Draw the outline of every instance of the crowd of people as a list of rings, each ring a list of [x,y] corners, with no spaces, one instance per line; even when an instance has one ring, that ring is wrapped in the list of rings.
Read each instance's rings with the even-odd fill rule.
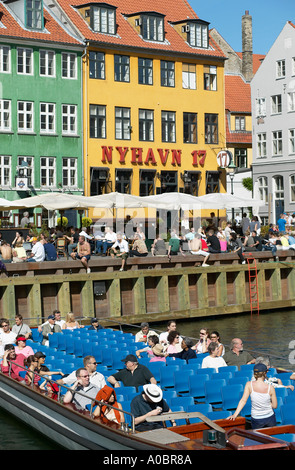
[[[172,411],[163,397],[163,391],[147,364],[140,363],[142,355],[148,358],[150,363],[157,361],[165,361],[169,358],[180,358],[187,361],[202,355],[201,368],[213,368],[220,372],[233,365],[239,368],[245,364],[253,364],[253,376],[245,386],[244,393],[235,411],[229,419],[235,419],[242,410],[250,395],[252,403],[251,423],[253,429],[275,425],[275,409],[277,405],[275,389],[279,387],[286,387],[294,390],[294,385],[284,385],[278,377],[266,377],[271,362],[265,357],[255,357],[243,348],[243,341],[239,338],[233,338],[228,349],[222,342],[218,331],[201,327],[198,340],[179,334],[175,320],[168,321],[166,331],[159,333],[151,329],[147,322],[141,323],[139,331],[135,334],[134,341],[139,344],[135,354],[129,353],[121,360],[122,368],[108,376],[97,371],[98,362],[94,356],[90,355],[83,357],[83,366],[66,375],[59,370],[51,370],[45,365],[46,353],[42,351],[35,351],[25,342],[33,336],[29,326],[23,322],[21,315],[15,315],[15,323],[11,328],[8,319],[0,319],[1,373],[10,374],[12,378],[27,385],[35,387],[51,396],[56,395],[59,387],[66,386],[66,390],[63,396],[63,403],[84,411],[96,400],[96,405],[93,409],[93,415],[105,421],[110,421],[120,424],[125,422],[124,410],[124,402],[118,401],[117,396],[121,387],[134,387],[141,390],[131,401],[130,410],[135,419],[135,429],[139,432],[163,427],[162,421],[151,422],[147,421],[148,417]],[[63,321],[59,310],[55,310],[39,328],[43,336],[43,342],[48,340],[48,336],[55,331],[61,331],[66,328],[73,329],[82,327],[70,313]],[[90,328],[98,330],[102,328],[97,318],[92,318]],[[289,378],[295,380],[295,372]],[[176,422],[172,420],[171,425],[175,426]],[[52,380],[56,374],[57,381]],[[25,370],[25,375],[20,373]]]

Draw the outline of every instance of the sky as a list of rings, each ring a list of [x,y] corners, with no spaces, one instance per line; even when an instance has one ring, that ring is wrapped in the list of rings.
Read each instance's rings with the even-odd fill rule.
[[[256,54],[266,54],[274,43],[287,21],[292,21],[295,25],[295,0],[194,0],[188,0],[190,4],[200,19],[210,22],[209,28],[215,28],[236,52],[242,52],[241,23],[242,17],[247,9],[252,17],[253,39],[253,52]]]

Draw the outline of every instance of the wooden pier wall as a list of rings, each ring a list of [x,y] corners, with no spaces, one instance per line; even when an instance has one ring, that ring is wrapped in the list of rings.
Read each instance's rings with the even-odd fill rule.
[[[130,323],[161,321],[173,318],[180,319],[250,312],[249,279],[248,263],[241,265],[237,256],[230,254],[210,255],[210,267],[201,267],[202,257],[192,255],[172,257],[171,262],[165,257],[128,258],[126,271],[119,272],[121,261],[117,259],[94,257],[90,260],[91,273],[87,274],[79,261],[60,259],[54,262],[7,264],[7,275],[1,273],[0,282],[0,317],[14,319],[15,314],[19,313],[25,318],[35,318],[37,323],[46,318],[55,309],[59,308],[63,316],[71,310],[76,316],[100,318],[104,324],[108,324],[108,319],[114,321]],[[260,310],[295,306],[295,250],[279,252],[280,260],[276,263],[269,252],[253,253],[256,259]]]

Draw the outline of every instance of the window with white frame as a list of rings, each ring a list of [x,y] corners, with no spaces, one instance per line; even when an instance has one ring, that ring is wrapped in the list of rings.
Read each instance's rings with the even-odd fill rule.
[[[282,112],[282,99],[281,95],[273,95],[275,96],[271,96],[271,114],[278,114]]]
[[[56,185],[56,161],[55,157],[41,157],[40,162],[40,180],[41,186],[50,187],[55,187]]]
[[[55,133],[55,103],[40,103],[40,133],[46,133],[51,134]]]
[[[154,111],[152,110],[143,109],[139,109],[139,140],[142,141],[153,141],[154,139]]]
[[[288,138],[289,144],[289,154],[295,154],[295,129],[289,129],[288,134],[289,140]]]
[[[276,63],[276,77],[277,79],[284,78],[285,76],[285,60],[278,60]]]
[[[291,68],[292,72],[291,72],[294,77],[295,73],[295,57],[292,58],[292,63]]]
[[[18,131],[21,132],[33,132],[34,130],[34,103],[29,101],[18,101],[17,105],[18,117]]]
[[[41,0],[26,0],[26,26],[27,28],[38,29],[42,29],[43,27],[44,22],[43,13],[43,1]]]
[[[63,104],[62,107],[62,133],[66,135],[77,135],[77,105],[67,104]]]
[[[291,202],[295,202],[295,175],[290,175],[290,200]]]
[[[34,186],[34,158],[31,156],[18,156],[17,159],[17,172],[19,177],[26,177],[27,179],[27,185],[30,186]]]
[[[120,107],[116,107],[115,110],[115,138],[121,140],[123,139],[130,140],[131,136],[131,127],[130,108]]]
[[[10,100],[0,99],[0,132],[7,131],[5,132],[11,131],[11,102]]]
[[[258,191],[260,200],[264,201],[266,205],[268,202],[268,182],[267,177],[262,176],[264,177],[260,177],[257,179],[258,185]]]
[[[262,117],[266,116],[266,99],[264,98],[257,98],[256,101],[256,117]]]
[[[116,34],[116,12],[114,8],[110,8],[97,6],[92,6],[91,11],[91,28],[96,32],[111,34]]]
[[[77,55],[74,53],[62,53],[62,78],[71,79],[77,79]]]
[[[161,116],[162,124],[162,142],[176,142],[176,112],[162,111],[162,118]]]
[[[235,116],[235,131],[245,131],[245,116]]]
[[[287,99],[288,105],[288,112],[290,112],[295,111],[295,92],[289,92],[288,95]]]
[[[62,159],[62,176],[63,180],[62,181],[63,187],[76,188],[77,188],[77,159],[75,158],[66,158],[66,157]]]
[[[196,81],[196,66],[195,64],[183,63],[182,66],[182,85],[184,89],[195,89],[197,88]]]
[[[151,15],[142,15],[142,21],[141,32],[143,39],[148,40],[164,42],[164,21],[163,17]]]
[[[274,177],[274,196],[275,200],[284,200],[284,181],[283,177],[279,175]]]
[[[189,44],[193,47],[204,48],[208,48],[208,24],[194,23],[189,23],[189,27],[188,40]]]
[[[11,55],[11,51],[9,46],[1,45],[0,46],[0,73],[10,73],[11,71],[11,63],[10,59]]]
[[[212,91],[216,91],[217,89],[217,67],[215,66],[204,65],[204,89],[207,90]]]
[[[39,55],[40,59],[40,76],[53,77],[55,76],[55,51],[41,50]]]
[[[0,185],[6,187],[11,186],[11,156],[0,155]]]
[[[281,156],[283,151],[283,146],[282,131],[276,131],[272,132],[272,155],[275,156]]]
[[[266,133],[260,133],[258,134],[257,135],[257,156],[258,158],[262,158],[266,157],[267,153],[266,154],[267,149],[266,144]]]
[[[33,50],[28,48],[17,48],[17,73],[20,74],[32,75],[33,73]]]

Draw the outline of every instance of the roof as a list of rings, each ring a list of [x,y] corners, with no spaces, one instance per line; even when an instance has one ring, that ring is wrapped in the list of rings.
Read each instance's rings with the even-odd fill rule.
[[[260,66],[261,64],[261,63],[265,57],[265,55],[261,54],[253,54],[253,72],[254,76]],[[236,53],[241,60],[242,60],[242,52],[236,52]]]
[[[251,90],[250,83],[245,82],[245,81],[241,75],[225,75],[225,108],[232,113],[251,113]]]
[[[232,131],[231,132],[229,123],[230,119],[230,115],[227,115],[225,120],[226,124],[226,140],[227,144],[252,144],[252,132],[250,131]]]
[[[116,8],[116,17],[117,31],[115,35],[93,32],[76,7],[103,3],[101,1],[95,0],[91,1],[75,0],[57,0],[58,3],[68,16],[71,21],[78,29],[82,35],[87,41],[106,45],[107,46],[125,46],[137,48],[142,48],[153,51],[169,53],[176,52],[212,57],[225,58],[224,54],[214,41],[210,39],[210,49],[193,48],[180,36],[172,22],[182,21],[186,22],[189,19],[198,19],[197,15],[186,0],[140,0],[112,0],[107,2]],[[132,26],[128,21],[128,15],[144,12],[155,12],[165,15],[164,20],[165,38],[165,42],[157,42],[144,40]]]
[[[28,30],[10,9],[8,4],[8,7],[1,2],[0,5],[0,38],[20,39],[21,40],[36,40],[40,42],[65,44],[70,45],[82,45],[82,41],[74,37],[64,29],[62,25],[44,8],[44,31]]]

